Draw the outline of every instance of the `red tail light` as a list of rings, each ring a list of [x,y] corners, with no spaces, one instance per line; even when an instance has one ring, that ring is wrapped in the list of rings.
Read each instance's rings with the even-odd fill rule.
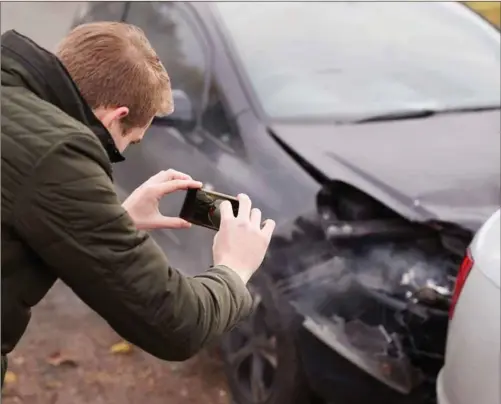
[[[449,313],[449,318],[452,319],[457,302],[467,279],[470,273],[474,263],[473,259],[472,259],[470,250],[468,249],[460,267],[456,282]]]

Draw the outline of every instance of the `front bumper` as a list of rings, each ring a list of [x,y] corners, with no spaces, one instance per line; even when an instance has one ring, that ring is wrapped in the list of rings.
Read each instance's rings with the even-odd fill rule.
[[[362,278],[353,261],[353,257],[345,256],[328,241],[305,235],[307,237],[288,237],[286,242],[273,252],[262,270],[271,273],[280,294],[285,301],[292,306],[303,321],[299,342],[302,359],[313,388],[329,401],[347,404],[366,404],[367,398],[377,394],[383,404],[433,403],[436,376],[443,363],[448,318],[446,311],[436,310],[395,297],[387,290],[382,290],[375,275],[382,268],[368,268]]]
[[[297,340],[302,363],[311,389],[327,403],[360,404],[372,403],[377,404],[430,404],[435,403],[435,392],[433,386],[428,384],[423,384],[408,394],[401,394],[367,373],[348,359],[339,354],[304,328],[299,331]]]
[[[367,398],[377,395],[383,404],[432,403],[435,392],[434,381],[443,361],[442,353],[448,318],[422,317],[404,310],[405,305],[398,305],[390,299],[382,301],[378,295],[373,295],[358,284],[333,278],[329,281],[318,281],[309,286],[304,281],[300,294],[289,293],[284,295],[303,321],[298,341],[301,358],[313,389],[327,400],[349,404],[367,404]],[[330,284],[330,292],[327,296],[321,285],[326,286]],[[320,300],[311,299],[312,294]],[[324,304],[317,304],[322,299]],[[434,349],[428,350],[431,345]]]

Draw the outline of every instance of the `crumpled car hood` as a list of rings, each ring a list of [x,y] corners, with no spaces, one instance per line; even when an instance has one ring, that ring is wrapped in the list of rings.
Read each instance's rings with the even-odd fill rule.
[[[501,206],[500,131],[501,112],[497,111],[441,115],[429,118],[353,125],[311,124],[270,124],[270,132],[332,180],[343,181],[356,187],[379,200],[403,216],[414,221],[436,221],[454,223],[473,231],[477,230],[486,219]]]

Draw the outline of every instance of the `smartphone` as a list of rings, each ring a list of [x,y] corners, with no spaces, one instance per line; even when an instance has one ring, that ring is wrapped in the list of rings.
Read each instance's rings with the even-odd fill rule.
[[[235,197],[216,192],[200,189],[188,189],[179,217],[195,225],[202,226],[217,231],[219,230],[221,218],[219,206],[225,199],[231,203],[234,215],[237,216],[239,208],[239,200]]]

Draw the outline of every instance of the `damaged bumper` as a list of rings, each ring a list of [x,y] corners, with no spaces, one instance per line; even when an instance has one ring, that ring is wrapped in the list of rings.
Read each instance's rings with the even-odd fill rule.
[[[331,350],[364,375],[363,379],[369,384],[381,385],[373,388],[379,390],[382,386],[386,387],[390,396],[394,394],[398,397],[414,395],[426,385],[432,387],[443,361],[448,320],[448,304],[454,281],[450,274],[447,260],[439,254],[433,258],[414,247],[415,241],[394,243],[380,242],[371,243],[366,241],[362,248],[338,248],[317,232],[304,237],[297,237],[297,228],[287,236],[287,240],[266,264],[275,275],[276,285],[280,293],[302,319],[304,331],[313,336],[324,350]],[[303,354],[306,367],[318,367],[323,362],[322,379],[331,374],[331,380],[324,382],[331,384],[340,374],[338,359],[332,359],[332,363],[325,363],[330,356],[317,347],[317,354]],[[336,389],[336,395],[340,396],[340,389],[351,390],[339,398],[350,400],[350,394],[357,395],[362,387],[349,386],[346,376],[353,372],[343,371],[342,382]],[[306,228],[315,229],[314,222],[308,222]],[[353,375],[352,380],[362,377]],[[308,373],[316,373],[313,368]]]
[[[398,336],[388,334],[385,328],[381,325],[374,327],[369,326],[358,320],[347,322],[340,318],[335,318],[330,321],[317,317],[305,316],[304,327],[326,345],[367,373],[390,387],[403,394],[409,394],[418,385],[422,382],[422,375],[418,369],[414,367],[403,350]],[[395,349],[395,353],[391,356],[387,351]]]

